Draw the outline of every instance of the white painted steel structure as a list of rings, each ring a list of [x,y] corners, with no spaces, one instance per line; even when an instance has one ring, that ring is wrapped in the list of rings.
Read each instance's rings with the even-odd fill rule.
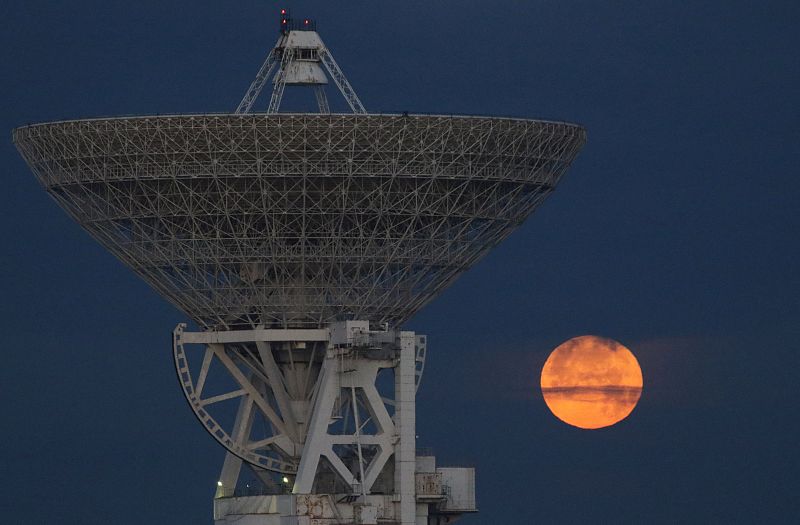
[[[369,321],[346,321],[331,324],[328,329],[246,330],[219,332],[186,332],[183,324],[174,331],[174,352],[176,368],[188,403],[208,431],[229,451],[219,480],[218,499],[249,495],[236,491],[244,460],[273,492],[290,492],[295,496],[315,494],[337,495],[330,507],[345,517],[372,508],[376,518],[416,524],[415,473],[415,395],[424,363],[426,337],[399,330],[370,330]],[[215,405],[236,399],[238,406],[233,424],[228,427],[215,415]],[[207,393],[212,368],[222,369],[234,380],[228,388]],[[394,376],[391,398],[379,392],[378,375],[386,370]],[[222,514],[240,518],[243,511],[230,502],[221,503]],[[348,498],[347,504],[335,503],[344,496]],[[190,346],[198,346],[192,359]],[[246,507],[253,502],[245,498]]]
[[[415,398],[425,364],[426,337],[399,329],[402,324],[527,218],[554,188],[586,140],[583,128],[567,123],[492,117],[368,114],[316,31],[292,29],[284,18],[281,35],[234,114],[177,115],[76,120],[32,125],[14,130],[14,142],[41,183],[63,208],[97,240],[200,326],[196,333],[179,324],[173,336],[174,361],[183,392],[196,417],[227,452],[218,485],[214,511],[216,523],[317,525],[340,523],[447,524],[464,512],[475,511],[474,470],[436,467],[434,457],[416,455]],[[277,113],[286,86],[312,86],[321,114]],[[354,114],[331,114],[325,92],[328,72]],[[267,113],[250,114],[260,93],[272,77],[273,89]]]
[[[136,117],[82,120],[32,125],[14,131],[16,145],[48,192],[94,237],[200,325],[209,329],[321,328],[336,320],[362,319],[399,326],[525,220],[552,191],[585,140],[583,129],[575,125],[531,120],[457,116],[320,114],[140,116]]]
[[[235,112],[237,114],[249,113],[277,66],[277,72],[273,79],[273,89],[267,113],[277,113],[282,101],[284,90],[287,85],[304,86],[314,86],[320,114],[330,113],[327,97],[323,88],[328,82],[322,67],[328,72],[352,111],[357,114],[367,114],[364,106],[328,49],[315,31],[294,30],[282,32],[275,46],[268,55]]]

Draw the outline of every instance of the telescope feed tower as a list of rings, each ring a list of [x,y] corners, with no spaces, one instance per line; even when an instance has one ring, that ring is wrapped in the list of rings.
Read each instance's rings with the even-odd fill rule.
[[[173,357],[181,388],[195,416],[226,452],[214,499],[216,525],[331,525],[335,524],[438,525],[453,522],[464,513],[475,512],[475,469],[438,467],[432,454],[416,453],[415,402],[425,363],[427,339],[400,326],[523,222],[553,190],[585,142],[585,130],[569,123],[492,117],[368,114],[310,20],[295,21],[282,9],[279,38],[234,113],[87,119],[36,124],[14,130],[14,143],[44,188],[85,230],[198,325],[198,332],[181,323],[173,332]],[[286,87],[313,88],[320,113],[278,113]],[[325,91],[331,79],[353,113],[331,114]],[[272,89],[267,113],[251,113],[255,103],[270,80]]]
[[[275,68],[277,72],[273,79],[273,89],[267,113],[278,113],[286,86],[313,86],[320,114],[328,114],[330,110],[324,86],[329,83],[322,67],[328,71],[352,111],[359,114],[367,113],[363,105],[331,54],[316,31],[316,25],[313,20],[303,19],[301,23],[297,23],[289,17],[289,10],[282,9],[280,15],[280,35],[276,44],[269,54],[236,110],[236,114],[249,113]]]

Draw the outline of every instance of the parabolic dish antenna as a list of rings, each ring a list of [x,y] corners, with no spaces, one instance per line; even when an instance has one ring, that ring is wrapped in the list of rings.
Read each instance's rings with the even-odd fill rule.
[[[427,516],[436,524],[475,510],[474,469],[438,467],[432,454],[416,453],[415,396],[424,366],[427,338],[399,327],[530,216],[553,190],[585,142],[585,130],[574,124],[524,119],[464,116],[368,113],[321,38],[312,19],[294,20],[282,9],[279,38],[234,113],[85,119],[31,125],[14,130],[14,142],[39,181],[61,207],[99,242],[199,325],[202,331],[188,332],[182,324],[174,332],[174,360],[184,394],[201,424],[227,451],[213,507],[216,523],[274,524],[345,523],[413,525]],[[313,89],[319,113],[279,113],[286,87]],[[324,87],[336,85],[352,113],[332,114]],[[273,83],[266,113],[251,112],[264,87]],[[259,484],[256,492],[244,480],[248,474]]]

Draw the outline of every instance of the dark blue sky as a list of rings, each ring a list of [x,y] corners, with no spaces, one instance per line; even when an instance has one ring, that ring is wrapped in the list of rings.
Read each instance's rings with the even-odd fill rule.
[[[418,401],[418,444],[434,447],[442,463],[476,465],[480,514],[464,524],[555,522],[797,522],[799,324],[798,215],[800,140],[800,11],[794,2],[584,1],[336,1],[287,1],[297,14],[317,17],[321,33],[369,110],[491,114],[571,120],[587,126],[589,143],[556,192],[530,221],[412,320],[409,327],[430,336],[429,360]],[[0,431],[0,520],[6,523],[210,523],[212,497],[223,453],[186,408],[171,362],[170,330],[184,318],[85,234],[40,189],[11,144],[10,129],[30,122],[93,116],[233,110],[275,38],[274,2],[265,0],[60,2],[30,0],[3,5],[0,38],[3,77],[0,117],[6,140],[0,142],[4,170],[0,302],[3,333],[0,397],[5,405]],[[537,390],[538,373],[551,348],[581,333],[614,337],[632,349],[643,367],[645,386],[638,408],[620,425],[591,433],[568,427],[550,415]]]

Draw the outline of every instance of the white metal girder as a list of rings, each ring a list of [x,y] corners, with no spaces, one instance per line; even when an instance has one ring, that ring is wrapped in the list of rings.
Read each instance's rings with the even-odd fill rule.
[[[272,94],[267,112],[269,114],[277,113],[280,106],[286,85],[285,78],[285,71],[292,60],[294,53],[293,49],[284,47],[281,52],[281,57],[280,68],[275,77]]]
[[[276,53],[274,48],[268,55],[241,101],[235,111],[236,114],[249,113],[263,89],[264,85],[267,83],[276,64]],[[276,48],[280,45],[278,44]]]
[[[227,450],[218,482],[217,497],[227,496],[232,495],[241,471],[243,460],[238,456]],[[248,397],[244,397],[240,402],[237,411],[234,423],[234,429],[232,435],[233,441],[240,441],[249,435],[253,421],[253,401]]]
[[[312,405],[312,412],[308,428],[308,434],[306,438],[297,472],[293,489],[294,494],[306,494],[311,493],[320,457],[330,445],[326,442],[327,430],[339,388],[338,379],[338,364],[334,355],[329,353],[325,358],[320,372],[320,376]]]
[[[319,85],[314,87],[315,94],[317,101],[318,106],[320,114],[330,114],[330,109],[329,104],[324,89],[321,85]]]
[[[326,457],[341,479],[350,485],[355,493],[368,494],[388,460],[395,451],[396,432],[394,423],[375,385],[378,369],[391,364],[371,359],[350,356],[345,358],[341,351],[329,351],[324,362],[319,388],[315,401],[307,436],[293,490],[297,494],[309,493],[312,489],[321,457]],[[333,414],[336,401],[339,396],[347,396],[356,428],[349,434],[328,434],[328,428]],[[334,445],[354,445],[357,451],[357,475],[344,463],[335,450]],[[373,434],[362,432],[364,421],[358,413],[359,402],[364,402],[370,418],[374,420],[377,431]],[[378,453],[368,464],[364,461],[362,446],[378,446]],[[364,400],[358,401],[355,394],[356,388],[364,392]]]
[[[291,402],[287,393],[285,381],[275,360],[268,342],[257,341],[256,345],[272,391],[277,403],[289,436],[292,440],[298,443],[302,443],[302,437],[299,431],[296,418],[292,408]]]
[[[231,343],[256,342],[302,341],[309,342],[323,342],[329,340],[329,329],[294,329],[280,330],[254,329],[252,330],[218,331],[192,332],[181,331],[181,339],[184,344],[209,344],[216,343],[220,344]],[[186,324],[181,325],[185,330]]]
[[[367,114],[366,110],[352,87],[330,52],[326,47],[319,51],[322,62],[353,112],[357,114]]]
[[[173,347],[175,364],[185,397],[198,418],[209,433],[232,453],[260,468],[283,473],[293,473],[296,469],[296,462],[281,458],[295,454],[299,449],[295,422],[291,419],[287,421],[273,409],[265,397],[265,392],[279,392],[284,385],[274,386],[258,378],[268,378],[265,371],[252,370],[248,373],[242,372],[221,343],[212,343],[205,345],[202,362],[194,378],[186,352],[183,325],[178,325],[173,336]],[[226,373],[236,381],[238,388],[220,394],[203,397],[210,369],[215,362],[223,366]],[[214,404],[241,397],[233,429],[224,429],[211,412]],[[269,440],[251,441],[250,436],[254,414],[256,409],[271,423],[275,433]],[[230,483],[230,478],[238,476],[240,464],[229,458],[224,469],[226,488]]]
[[[415,477],[416,465],[416,436],[415,403],[416,399],[415,370],[415,338],[413,332],[403,331],[400,335],[400,357],[398,366],[395,371],[395,384],[396,410],[394,419],[398,438],[398,442],[395,448],[395,493],[399,495],[400,525],[414,525],[416,521]]]

